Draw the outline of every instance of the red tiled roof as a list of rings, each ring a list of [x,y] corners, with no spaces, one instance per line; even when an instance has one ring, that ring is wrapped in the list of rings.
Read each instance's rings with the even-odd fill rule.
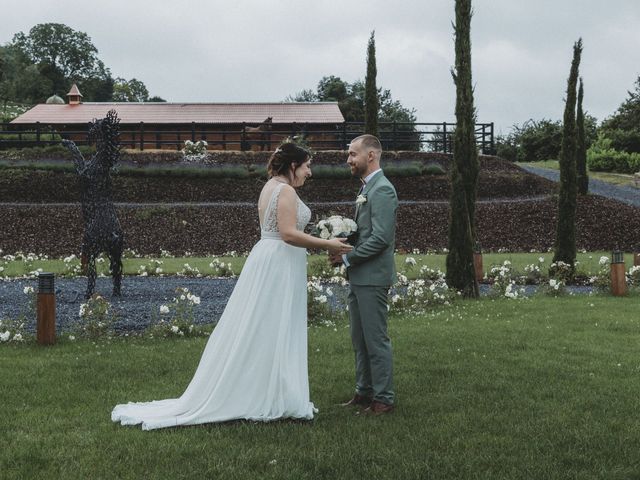
[[[133,124],[141,122],[152,124],[182,124],[194,122],[199,123],[224,124],[245,122],[251,124],[261,123],[268,117],[273,117],[273,124],[308,123],[343,123],[344,119],[336,102],[281,103],[110,103],[85,103],[74,105],[39,104],[13,120],[12,124],[33,124],[37,122],[44,124],[84,124],[95,118],[103,118],[110,109],[116,110],[122,124]]]

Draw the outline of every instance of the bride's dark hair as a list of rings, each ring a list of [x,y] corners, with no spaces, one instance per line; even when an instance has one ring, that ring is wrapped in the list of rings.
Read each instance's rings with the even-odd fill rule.
[[[307,150],[299,146],[292,142],[285,142],[279,146],[269,159],[267,167],[267,172],[270,177],[281,175],[287,176],[291,165],[294,165],[295,169],[296,169],[307,161],[311,157],[311,153]]]

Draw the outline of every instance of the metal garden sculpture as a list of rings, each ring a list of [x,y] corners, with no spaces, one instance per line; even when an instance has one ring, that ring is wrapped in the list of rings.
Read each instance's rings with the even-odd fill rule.
[[[96,153],[87,161],[72,140],[62,140],[63,145],[71,151],[79,179],[81,194],[82,213],[84,222],[84,232],[81,250],[83,267],[86,265],[88,281],[86,299],[94,293],[96,274],[96,258],[105,251],[110,261],[110,270],[113,281],[113,296],[119,296],[121,288],[124,234],[118,219],[112,196],[111,170],[120,158],[119,133],[119,120],[115,110],[110,110],[104,119],[95,119],[89,124],[88,141],[96,144]]]

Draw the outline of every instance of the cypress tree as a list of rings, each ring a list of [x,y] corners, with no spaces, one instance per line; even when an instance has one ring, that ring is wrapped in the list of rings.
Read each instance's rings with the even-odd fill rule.
[[[377,73],[375,53],[375,31],[372,31],[368,44],[367,55],[367,70],[365,82],[365,133],[378,136],[378,122],[379,102],[378,93],[376,85],[376,79]]]
[[[575,224],[577,193],[576,154],[577,141],[576,134],[576,91],[582,47],[582,40],[580,39],[573,46],[573,56],[568,81],[566,101],[563,120],[563,133],[562,144],[559,162],[560,170],[560,187],[558,205],[558,217],[553,262],[561,261],[570,265],[573,272],[575,264],[576,253]]]
[[[584,93],[582,78],[579,78],[579,84],[577,102],[577,110],[576,119],[577,137],[576,164],[578,193],[585,196],[588,192],[589,180],[587,172],[586,150],[585,131],[585,120],[582,106]]]
[[[472,83],[470,26],[471,20],[471,0],[456,0],[455,5],[456,20],[455,25],[455,68],[452,73],[456,89],[456,128],[454,133],[453,160],[451,170],[451,190],[448,240],[449,250],[446,261],[446,276],[448,285],[460,291],[467,297],[478,297],[478,286],[475,280],[473,261],[473,246],[475,239],[475,204],[479,167],[475,136],[475,114]]]

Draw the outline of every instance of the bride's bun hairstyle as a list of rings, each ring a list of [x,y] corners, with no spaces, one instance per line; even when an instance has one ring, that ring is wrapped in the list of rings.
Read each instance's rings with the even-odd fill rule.
[[[268,161],[267,172],[270,177],[281,175],[288,176],[291,164],[296,169],[307,161],[311,157],[311,153],[307,150],[299,146],[292,142],[285,142],[277,148]]]

